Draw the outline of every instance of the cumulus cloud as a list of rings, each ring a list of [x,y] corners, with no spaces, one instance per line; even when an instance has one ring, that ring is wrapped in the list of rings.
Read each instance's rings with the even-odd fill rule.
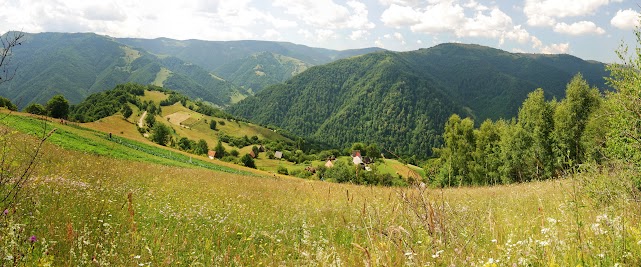
[[[444,1],[427,7],[420,15],[420,20],[418,23],[411,26],[411,30],[415,32],[430,33],[436,33],[450,31],[461,26],[466,20],[463,7],[457,3],[446,1]]]
[[[85,18],[91,20],[114,21],[124,21],[127,17],[124,11],[119,7],[117,3],[101,2],[93,3],[85,8],[83,13]]]
[[[348,1],[346,6],[337,4],[332,0],[319,0],[315,1],[299,0],[274,0],[273,6],[283,8],[284,12],[295,17],[306,24],[317,28],[330,29],[372,29],[375,25],[367,19],[368,13],[367,6],[361,2],[352,0]]]
[[[633,29],[639,25],[639,18],[640,14],[632,9],[628,9],[622,10],[617,11],[616,15],[611,19],[610,24],[620,29],[629,30]]]
[[[407,44],[406,43],[405,38],[400,32],[395,32],[391,35],[387,34],[384,36],[389,39],[393,38],[394,39],[398,41],[403,45]]]
[[[423,1],[419,0],[379,0],[379,3],[386,6],[395,5],[393,4],[404,6],[412,6],[414,7],[419,6],[421,5]]]
[[[491,11],[489,15],[486,15],[481,12],[478,12],[475,17],[466,19],[468,20],[456,31],[457,36],[475,37],[479,37],[496,38],[509,33],[512,26],[512,19],[508,15],[496,8]]]
[[[584,16],[593,14],[601,7],[607,5],[612,2],[618,2],[618,0],[565,0],[561,1],[557,0],[526,0],[523,11],[527,17],[527,23],[531,26],[555,26],[557,18],[562,18]]]
[[[407,6],[402,6],[393,4],[383,12],[381,16],[381,20],[385,25],[394,27],[407,26],[414,25],[420,22],[421,14],[412,8]]]
[[[360,40],[365,38],[369,35],[369,31],[363,30],[354,30],[356,31],[352,31],[349,37],[352,40]]]
[[[497,7],[490,8],[472,0],[462,5],[455,1],[449,1],[434,1],[426,7],[418,8],[392,4],[381,14],[381,21],[387,26],[398,28],[402,26],[409,26],[413,32],[430,34],[445,33],[450,33],[460,38],[465,37],[476,37],[497,39],[501,46],[506,40],[513,41],[523,44],[530,42],[533,48],[538,48],[542,45],[540,40],[531,34],[520,25],[514,25],[512,18]],[[466,11],[470,12],[469,8],[473,11],[471,16],[466,16]]]
[[[377,39],[374,43],[376,47],[384,48],[385,47],[381,39],[379,39],[381,38]]]
[[[367,7],[364,3],[352,0],[347,2],[347,5],[352,9],[353,13],[349,18],[346,24],[346,28],[357,29],[371,29],[375,27],[374,23],[370,22],[368,18],[368,11]]]
[[[560,43],[558,44],[552,44],[548,46],[542,47],[540,51],[545,54],[564,54],[569,52],[569,43]]]
[[[262,36],[264,38],[267,40],[274,40],[278,41],[282,39],[282,36],[280,32],[274,29],[267,29]]]
[[[594,34],[600,35],[605,33],[605,30],[600,27],[596,26],[596,24],[590,21],[581,21],[575,23],[569,24],[563,23],[559,23],[554,26],[554,31],[559,33],[577,36],[579,35]]]
[[[474,0],[471,0],[465,4],[464,3],[464,7],[476,10],[477,11],[485,11],[490,9],[486,6],[481,4]]]

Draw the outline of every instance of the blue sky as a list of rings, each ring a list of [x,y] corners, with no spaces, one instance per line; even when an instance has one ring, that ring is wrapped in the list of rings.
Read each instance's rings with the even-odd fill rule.
[[[637,21],[639,7],[637,2],[626,0],[518,0],[514,1],[454,0],[255,0],[196,0],[174,1],[142,0],[138,1],[122,0],[89,1],[85,0],[0,0],[0,31],[17,30],[28,32],[92,32],[117,37],[136,37],[147,38],[166,37],[178,39],[239,40],[244,39],[286,41],[316,47],[344,49],[378,46],[389,50],[407,51],[447,42],[475,43],[514,52],[541,53],[568,53],[582,58],[610,62],[616,62],[615,50],[623,40],[632,45],[635,41],[633,31]]]

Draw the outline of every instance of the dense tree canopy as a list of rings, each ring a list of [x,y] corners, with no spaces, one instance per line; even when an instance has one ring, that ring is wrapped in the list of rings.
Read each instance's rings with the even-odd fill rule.
[[[64,118],[66,119],[69,113],[69,103],[67,99],[62,95],[56,95],[51,99],[47,102],[46,107],[47,112],[51,117],[56,118]]]
[[[545,100],[545,94],[541,88],[530,93],[519,110],[517,118],[510,121],[500,120],[496,121],[486,120],[475,130],[474,123],[470,118],[461,119],[458,115],[452,115],[445,125],[443,137],[444,141],[443,147],[435,150],[440,158],[431,162],[439,169],[438,178],[432,182],[442,186],[476,184],[477,185],[519,182],[546,179],[553,177],[584,162],[588,157],[586,147],[599,146],[598,141],[603,139],[594,120],[602,97],[597,89],[591,89],[580,74],[573,78],[566,88],[567,97],[560,102]],[[585,138],[586,127],[591,135]]]

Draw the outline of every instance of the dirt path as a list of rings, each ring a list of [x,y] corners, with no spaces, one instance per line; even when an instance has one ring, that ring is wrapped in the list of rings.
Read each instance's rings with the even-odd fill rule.
[[[143,128],[144,124],[143,126],[143,119],[144,121],[146,114],[147,116],[147,111],[144,111],[140,118],[138,122],[138,126],[141,128]]]

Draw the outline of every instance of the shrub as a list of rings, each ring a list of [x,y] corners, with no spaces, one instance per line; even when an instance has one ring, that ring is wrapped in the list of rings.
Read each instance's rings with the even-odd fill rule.
[[[22,111],[32,114],[39,115],[46,115],[47,113],[45,107],[40,104],[35,103],[33,103],[29,105]]]
[[[280,174],[285,175],[289,175],[288,169],[286,167],[282,166],[278,166],[277,169],[277,173]]]
[[[245,154],[240,160],[244,166],[251,168],[256,168],[254,160],[249,154]]]

